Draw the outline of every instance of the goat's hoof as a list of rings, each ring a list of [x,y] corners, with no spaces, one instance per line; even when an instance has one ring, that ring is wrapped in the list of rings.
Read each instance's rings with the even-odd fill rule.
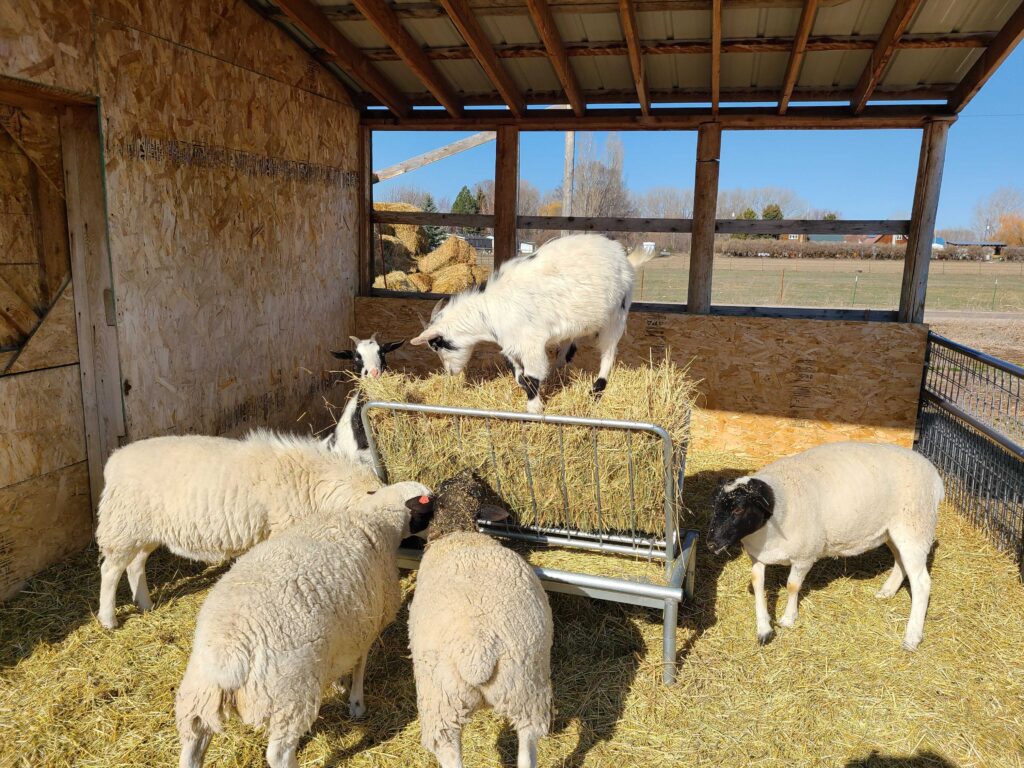
[[[601,395],[604,391],[607,385],[607,380],[604,378],[599,378],[592,384],[592,393],[595,397],[599,399]]]
[[[766,633],[758,634],[758,641],[759,645],[764,646],[770,643],[773,639],[775,635],[774,630],[770,630]]]
[[[903,649],[907,651],[916,651],[920,643],[922,638],[910,639],[912,638],[905,638],[902,644]]]
[[[137,601],[136,603],[137,607],[140,612],[144,613],[148,612],[152,610],[154,606],[151,600],[147,600],[143,601]]]
[[[531,414],[538,415],[544,412],[543,404],[539,401],[534,401],[530,400],[532,401],[528,401],[527,408],[527,412]]]
[[[366,713],[366,705],[360,700],[349,700],[349,707],[350,717],[357,720],[363,718]]]

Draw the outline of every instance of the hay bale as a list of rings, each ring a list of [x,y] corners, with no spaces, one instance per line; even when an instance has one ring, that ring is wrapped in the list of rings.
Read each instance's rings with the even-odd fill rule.
[[[432,285],[432,279],[430,275],[418,272],[407,274],[408,280],[416,286],[416,290],[420,292],[430,292]]]
[[[454,419],[376,411],[374,416],[375,434],[390,477],[423,482],[433,486],[467,466],[480,471],[503,496],[523,522],[593,531],[640,530],[660,536],[664,531],[664,483],[661,442],[655,437],[579,427],[465,420],[461,425]],[[617,367],[610,378],[607,390],[598,402],[591,393],[592,374],[570,373],[546,402],[546,412],[655,423],[667,430],[677,444],[687,440],[689,415],[696,393],[694,383],[680,367],[668,362],[637,368]],[[359,381],[369,399],[467,407],[522,412],[525,401],[522,392],[509,375],[479,383],[439,374],[415,380],[401,374],[389,374],[377,379]]]
[[[415,268],[415,261],[411,253],[402,241],[394,235],[380,235],[376,240],[375,246],[378,250],[378,256],[383,260],[384,272],[398,271],[408,272]]]
[[[461,263],[457,263],[442,268],[431,274],[433,285],[433,291],[437,293],[447,293],[452,294],[457,293],[480,282],[475,276],[472,265]]]
[[[477,284],[485,282],[488,278],[491,272],[489,268],[474,264],[471,266],[473,277]]]
[[[379,275],[374,279],[373,287],[383,289],[395,291],[420,292],[422,290],[412,276],[402,271],[395,270],[390,272],[385,275]]]
[[[412,256],[424,253],[428,246],[428,239],[423,226],[410,224],[378,224],[379,230],[382,235],[389,235],[398,239]],[[421,212],[420,208],[410,204],[398,202],[394,203],[374,202],[374,210],[381,211],[414,212]]]
[[[452,236],[447,239],[437,248],[425,256],[417,258],[417,266],[421,272],[433,273],[442,268],[454,264],[476,264],[477,256],[477,250],[462,238]]]

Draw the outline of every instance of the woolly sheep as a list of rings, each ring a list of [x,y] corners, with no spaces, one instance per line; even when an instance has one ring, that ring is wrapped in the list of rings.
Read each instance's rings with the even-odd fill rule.
[[[311,439],[256,431],[241,440],[200,436],[157,437],[132,443],[114,452],[104,468],[105,483],[99,504],[96,536],[102,560],[98,619],[105,628],[116,628],[115,601],[118,582],[125,569],[135,602],[142,611],[152,608],[144,567],[149,554],[161,545],[183,557],[211,563],[234,558],[305,516],[349,502],[351,498],[380,487],[380,482],[368,468],[354,465]]]
[[[192,652],[176,697],[175,714],[181,743],[180,768],[201,768],[212,734],[221,731],[223,719],[234,711],[246,725],[268,727],[267,761],[272,768],[295,768],[298,742],[317,718],[325,686],[352,671],[348,706],[353,719],[364,715],[363,680],[368,650],[382,629],[393,620],[402,601],[396,557],[401,537],[424,529],[430,520],[429,488],[418,483],[406,482],[389,486],[351,502],[341,510],[304,521],[244,554],[211,590],[198,615]]]
[[[917,453],[897,446],[844,441],[820,446],[772,463],[751,476],[738,479],[719,488],[714,499],[714,514],[709,533],[709,548],[717,553],[739,541],[751,559],[758,639],[764,645],[773,637],[764,588],[765,565],[790,564],[787,607],[778,624],[791,628],[797,619],[798,593],[804,578],[815,561],[825,557],[849,557],[887,543],[895,558],[894,568],[877,595],[880,599],[892,597],[908,576],[913,601],[902,647],[914,651],[922,640],[931,582],[926,561],[935,539],[938,507],[944,496],[943,482],[933,464]]]
[[[509,513],[492,503],[496,499],[478,477],[466,472],[441,484],[434,499],[434,517],[418,574],[409,617],[409,629],[423,746],[436,756],[442,768],[461,767],[461,729],[477,709],[488,705],[511,722],[519,736],[518,768],[536,768],[536,741],[548,733],[552,711],[550,656],[553,634],[551,611],[542,585],[530,566],[518,555],[490,537],[476,532],[476,520],[503,520]]]
[[[447,372],[455,375],[464,369],[476,345],[485,342],[497,343],[514,368],[516,380],[528,395],[527,410],[532,413],[543,412],[540,389],[549,372],[548,347],[558,346],[557,364],[570,363],[578,341],[595,334],[601,357],[599,373],[593,387],[595,395],[604,390],[615,358],[617,346],[625,328],[636,272],[654,254],[641,251],[626,255],[621,245],[603,236],[581,233],[550,241],[532,254],[519,256],[504,263],[489,281],[454,296],[447,302],[439,301],[425,330],[409,342],[414,345],[427,344],[438,354]]]
[[[324,442],[327,447],[355,462],[370,467],[372,463],[368,448],[368,443],[360,416],[359,408],[365,400],[361,392],[357,390],[351,394],[334,431]],[[387,369],[386,354],[402,346],[403,340],[382,343],[377,342],[375,332],[370,339],[360,340],[354,336],[350,337],[354,344],[354,349],[331,353],[336,359],[347,359],[352,361],[354,371],[361,377],[378,377]]]

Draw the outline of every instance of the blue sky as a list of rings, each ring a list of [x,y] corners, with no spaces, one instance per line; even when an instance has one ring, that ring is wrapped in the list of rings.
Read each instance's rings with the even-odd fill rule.
[[[867,219],[908,216],[911,208],[921,132],[907,131],[731,131],[724,134],[719,188],[780,186],[790,188],[813,207],[839,211],[844,218]],[[1024,188],[1024,48],[1015,51],[968,106],[950,131],[937,227],[970,226],[975,203],[998,186],[1013,185]],[[692,132],[622,132],[627,186],[637,193],[656,186],[692,187],[696,134]],[[494,151],[493,142],[382,184],[375,189],[378,199],[394,186],[411,185],[428,190],[436,197],[454,199],[461,185],[493,177]],[[521,175],[544,192],[560,184],[564,134],[523,132],[520,145]],[[379,132],[374,139],[374,168],[382,168],[469,134],[424,132]],[[607,136],[599,132],[594,137],[599,146]]]

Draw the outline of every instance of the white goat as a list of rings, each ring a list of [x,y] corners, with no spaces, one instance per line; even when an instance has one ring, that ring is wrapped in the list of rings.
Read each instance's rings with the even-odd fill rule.
[[[914,650],[922,640],[931,584],[926,561],[934,542],[938,507],[944,496],[943,482],[934,466],[923,456],[898,446],[844,441],[820,446],[774,462],[753,475],[720,486],[714,498],[714,514],[709,533],[709,548],[717,553],[739,541],[751,559],[758,639],[764,645],[773,637],[764,586],[766,564],[790,564],[787,607],[779,625],[792,627],[797,619],[799,588],[814,562],[825,557],[849,557],[887,543],[895,558],[894,569],[876,596],[887,599],[897,592],[906,576],[910,581],[912,605],[903,643],[905,649]]]
[[[157,437],[132,443],[114,452],[104,468],[105,485],[100,499],[96,536],[102,558],[99,621],[106,628],[116,628],[115,599],[120,575],[126,571],[137,607],[147,611],[152,607],[144,567],[149,554],[162,544],[179,556],[210,563],[231,559],[308,515],[337,506],[382,485],[372,472],[325,449],[319,440],[255,431],[241,440],[200,436]]]
[[[180,768],[201,768],[212,734],[221,730],[225,715],[234,711],[246,725],[268,727],[267,761],[272,768],[295,768],[297,743],[317,719],[324,688],[352,670],[348,709],[354,719],[364,715],[363,680],[368,650],[383,628],[393,620],[402,601],[396,557],[402,536],[425,529],[430,517],[429,488],[414,482],[394,484],[297,525],[245,553],[211,590],[198,615],[192,652],[176,698],[176,720],[181,741]]]
[[[485,342],[497,343],[513,366],[517,381],[527,394],[529,413],[541,413],[543,408],[539,391],[549,372],[548,347],[558,345],[558,365],[571,361],[576,342],[596,334],[596,343],[601,356],[600,369],[593,388],[596,395],[605,388],[627,319],[637,269],[654,256],[640,251],[627,256],[621,245],[601,235],[583,234],[559,238],[543,245],[536,253],[515,258],[503,264],[487,282],[436,304],[430,322],[422,333],[409,342],[414,345],[428,344],[439,356],[447,372],[455,375],[464,369],[476,345]]]
[[[369,454],[368,443],[361,419],[359,408],[365,400],[358,389],[350,395],[334,431],[324,442],[327,447],[355,462],[368,466],[372,466],[372,460]],[[353,336],[349,337],[354,342],[354,349],[331,353],[335,358],[351,360],[353,364],[353,369],[361,377],[379,377],[387,368],[385,355],[402,346],[403,340],[381,343],[377,342],[375,332],[370,339],[361,340]]]

